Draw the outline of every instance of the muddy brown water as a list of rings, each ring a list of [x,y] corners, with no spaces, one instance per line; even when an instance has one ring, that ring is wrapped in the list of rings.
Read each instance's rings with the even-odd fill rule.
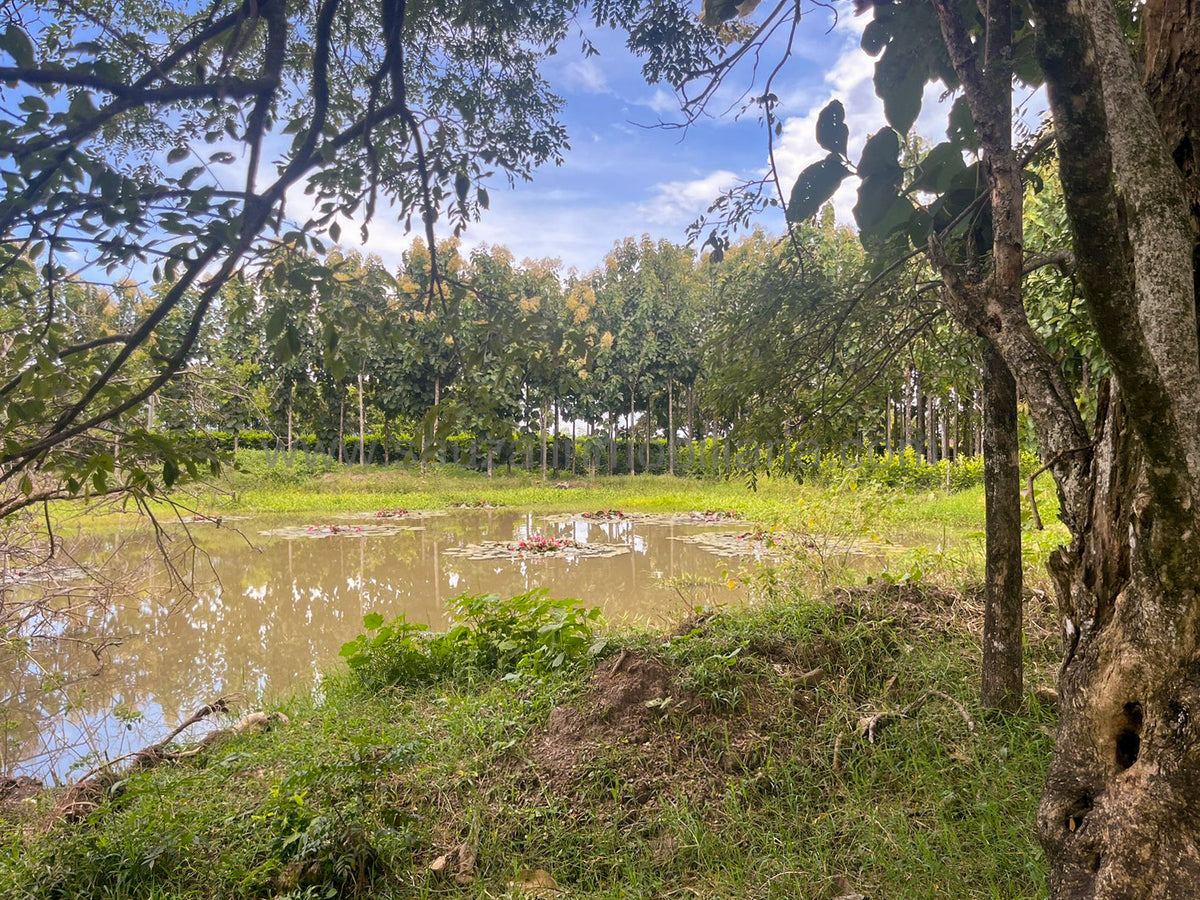
[[[601,608],[608,621],[670,625],[698,606],[745,603],[748,591],[737,579],[756,565],[754,553],[730,554],[728,538],[696,541],[699,534],[728,535],[746,529],[737,522],[708,523],[667,516],[608,521],[498,509],[381,520],[372,516],[270,517],[187,525],[196,547],[192,594],[171,581],[145,527],[70,538],[71,555],[86,565],[121,560],[120,589],[110,608],[66,629],[54,646],[20,659],[0,659],[0,775],[31,775],[50,781],[69,780],[97,760],[115,758],[159,739],[206,701],[236,691],[244,708],[319,686],[321,674],[337,666],[340,646],[362,631],[362,615],[375,611],[440,628],[447,623],[447,602],[462,592],[511,595],[538,588]],[[510,557],[502,547],[536,534],[603,547],[610,556]],[[168,527],[169,543],[177,552],[187,546],[184,525]],[[111,643],[97,659],[90,648],[99,640]]]

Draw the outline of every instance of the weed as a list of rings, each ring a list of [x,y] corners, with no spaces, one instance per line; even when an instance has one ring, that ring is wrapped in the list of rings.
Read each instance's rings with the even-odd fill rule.
[[[403,616],[388,623],[376,612],[363,617],[367,631],[343,646],[340,654],[369,691],[395,686],[424,684],[448,678],[472,679],[497,673],[508,679],[537,678],[581,658],[596,656],[604,650],[607,640],[594,634],[600,610],[583,608],[577,601],[550,599],[542,589],[504,599],[492,594],[462,594],[449,602],[454,625],[444,633],[430,633],[425,626],[407,622]]]

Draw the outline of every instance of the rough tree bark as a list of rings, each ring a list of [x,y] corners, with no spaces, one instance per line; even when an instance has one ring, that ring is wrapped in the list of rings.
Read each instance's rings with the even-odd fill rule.
[[[930,240],[929,258],[942,274],[946,306],[959,322],[984,338],[983,405],[983,445],[986,504],[986,601],[980,702],[996,709],[1013,710],[1020,706],[1023,683],[1022,635],[1023,631],[1019,456],[1017,442],[1017,367],[1001,345],[1018,346],[1025,355],[1039,348],[1038,370],[1054,366],[1030,328],[1022,305],[1023,255],[1023,189],[1011,132],[1013,11],[1008,0],[995,0],[987,5],[987,37],[981,56],[968,37],[960,6],[950,0],[933,0],[948,52],[961,80],[977,124],[989,186],[993,234],[991,265],[985,276],[972,279],[948,255],[936,239]],[[1058,388],[1069,398],[1065,383]],[[1008,336],[1017,335],[1019,343],[1012,343]]]
[[[1022,569],[1019,452],[1017,436],[1017,389],[1015,380],[1000,356],[993,348],[987,346],[984,356],[985,407],[984,412],[984,449],[986,521],[986,595],[981,688],[981,702],[988,707],[1009,711],[1018,710],[1022,701],[1023,679]]]
[[[1057,743],[1039,814],[1039,831],[1050,862],[1052,892],[1059,897],[1183,898],[1200,896],[1200,610],[1200,524],[1195,511],[1200,455],[1200,356],[1196,342],[1195,236],[1186,189],[1195,130],[1197,3],[1150,2],[1143,10],[1148,51],[1147,70],[1158,83],[1144,91],[1110,0],[1036,0],[1034,7],[1060,151],[1062,177],[1081,282],[1117,384],[1100,425],[1085,480],[1060,486],[1066,506],[1081,514],[1071,525],[1073,544],[1055,556],[1053,570],[1066,625],[1066,653],[1060,680],[1060,720]],[[1149,97],[1159,99],[1157,119]]]

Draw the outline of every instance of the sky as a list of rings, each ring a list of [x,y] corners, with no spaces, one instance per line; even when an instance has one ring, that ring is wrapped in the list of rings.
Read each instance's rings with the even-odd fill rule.
[[[588,33],[600,55],[584,58],[569,39],[543,70],[566,104],[562,115],[572,143],[562,166],[546,165],[536,171],[531,182],[490,184],[491,208],[462,236],[466,245],[506,245],[518,259],[555,258],[583,273],[599,265],[618,240],[644,234],[683,243],[688,227],[724,189],[767,172],[767,133],[756,108],[743,112],[742,94],[749,77],[721,92],[709,109],[722,115],[702,119],[686,130],[657,127],[660,121],[680,120],[678,101],[667,85],[648,85],[641,74],[639,61],[625,50],[622,36],[606,30]],[[860,36],[868,17],[854,15],[849,2],[839,3],[837,22],[829,11],[816,8],[803,20],[789,65],[774,86],[784,127],[776,146],[776,159],[785,193],[804,166],[825,156],[813,138],[817,113],[835,96],[844,102],[851,134],[850,157],[855,159],[868,134],[883,126],[882,106],[871,85],[874,63],[859,47]],[[379,219],[365,248],[394,264],[413,238],[398,225]],[[931,87],[917,129],[941,139],[937,111],[938,88]],[[848,182],[834,199],[839,222],[851,225],[855,186]],[[762,223],[768,229],[782,232],[782,211],[772,210]]]

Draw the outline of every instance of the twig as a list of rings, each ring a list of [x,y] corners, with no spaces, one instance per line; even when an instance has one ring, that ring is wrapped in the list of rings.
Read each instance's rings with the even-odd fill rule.
[[[857,724],[857,730],[873,744],[878,733],[891,718],[906,718],[912,715],[927,703],[930,698],[937,697],[947,701],[955,707],[971,732],[975,732],[975,723],[964,707],[956,699],[941,691],[933,689],[927,689],[914,701],[903,709],[897,712],[883,712],[861,718]]]
[[[131,769],[149,768],[174,756],[165,753],[165,748],[186,729],[215,713],[224,712],[228,707],[229,698],[222,697],[201,707],[164,738],[140,751],[117,758],[94,768],[66,791],[57,805],[49,823],[62,819],[76,821],[97,808],[102,797],[118,780],[117,765],[129,759]]]

